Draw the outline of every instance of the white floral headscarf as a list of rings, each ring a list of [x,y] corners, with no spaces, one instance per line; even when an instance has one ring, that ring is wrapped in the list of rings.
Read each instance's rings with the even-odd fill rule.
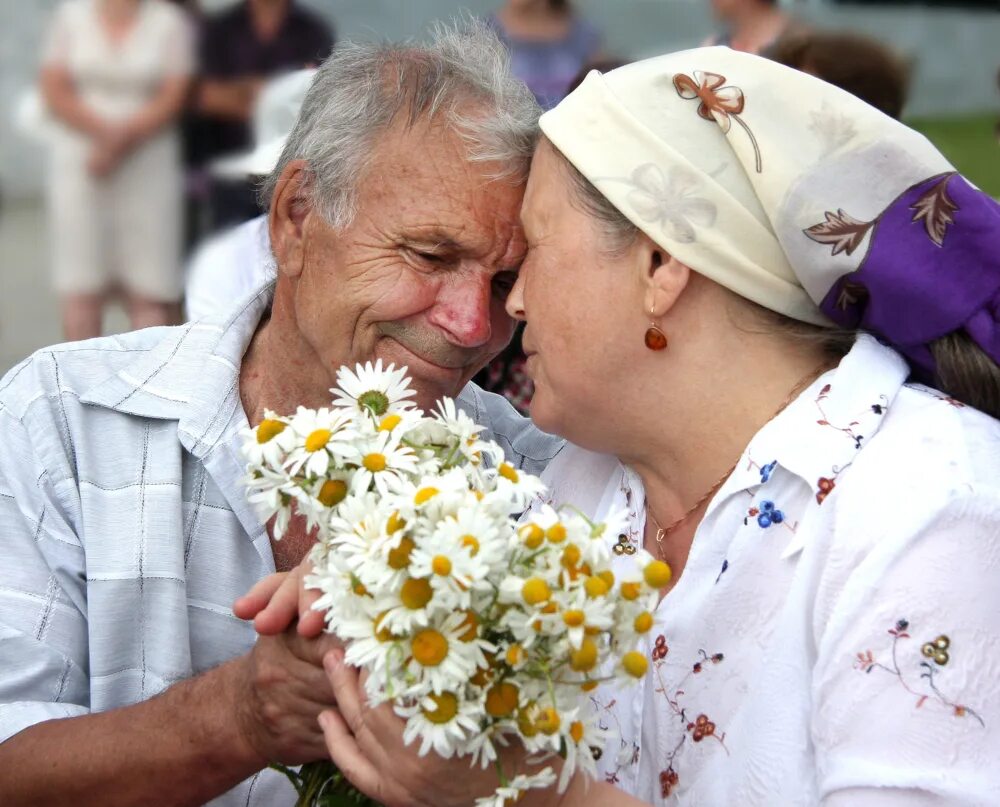
[[[839,322],[880,332],[879,323],[890,303],[877,280],[869,289],[866,260],[890,254],[941,252],[945,232],[956,246],[969,247],[969,232],[1000,236],[1000,211],[970,194],[986,197],[960,177],[927,139],[835,86],[765,59],[718,46],[684,51],[638,62],[605,74],[591,73],[571,95],[541,118],[541,128],[552,144],[632,222],[679,260],[745,298],[793,318],[817,324]],[[1000,300],[1000,276],[995,259],[976,278],[976,290],[958,289],[951,309],[930,327],[936,316],[921,314],[887,336],[917,363],[926,365],[926,341],[964,326],[972,316]],[[975,220],[977,231],[956,225],[963,204]],[[898,239],[911,239],[896,251],[887,235],[892,211]],[[933,291],[922,292],[914,308],[939,306]],[[900,266],[888,267],[897,277],[883,282],[886,287],[899,286]],[[896,209],[905,201],[905,222]],[[989,251],[977,246],[977,260]]]

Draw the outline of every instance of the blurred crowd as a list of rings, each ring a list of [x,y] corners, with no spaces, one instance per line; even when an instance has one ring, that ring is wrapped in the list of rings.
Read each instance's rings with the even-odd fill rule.
[[[52,238],[53,277],[67,340],[100,335],[105,305],[120,299],[135,329],[210,315],[256,283],[260,271],[271,271],[267,235],[258,189],[279,158],[285,137],[294,124],[314,69],[337,44],[331,23],[293,0],[241,0],[222,12],[204,13],[196,0],[64,0],[51,20],[42,57],[39,115],[51,156],[47,192]],[[815,31],[769,0],[710,0],[718,27],[704,42],[760,54],[815,75],[859,97],[891,117],[899,117],[905,103],[907,72],[904,62],[886,46],[853,33]],[[510,51],[514,72],[526,83],[543,109],[554,107],[591,69],[606,71],[626,63],[605,49],[600,29],[576,11],[569,0],[505,0],[486,18]],[[476,379],[487,389],[503,392],[519,410],[526,410],[531,394],[518,333],[509,347]]]

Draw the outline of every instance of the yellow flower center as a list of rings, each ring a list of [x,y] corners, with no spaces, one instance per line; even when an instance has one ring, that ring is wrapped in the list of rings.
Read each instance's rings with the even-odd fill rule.
[[[535,605],[549,600],[551,596],[551,592],[549,587],[545,581],[539,578],[530,578],[523,584],[522,591],[522,596],[525,602],[529,605]]]
[[[534,717],[537,710],[533,701],[519,710],[517,719],[519,731],[524,737],[529,738],[533,737],[538,734],[538,729],[535,723]]]
[[[431,487],[426,487],[418,490],[414,497],[414,502],[416,505],[420,505],[430,500],[440,492],[437,488]]]
[[[331,431],[327,429],[317,429],[308,435],[305,442],[305,447],[308,452],[315,452],[324,448],[329,441],[332,435]]]
[[[383,418],[379,426],[379,431],[392,431],[397,426],[398,426],[402,419],[399,415],[393,414]]]
[[[546,532],[546,537],[553,543],[560,543],[566,539],[566,529],[564,525],[560,523],[557,523],[550,526]]]
[[[537,717],[535,722],[538,729],[543,733],[547,735],[553,735],[558,731],[561,723],[560,717],[557,711],[552,707],[548,707]]]
[[[647,565],[643,571],[644,579],[649,586],[656,589],[662,588],[668,584],[672,576],[672,571],[669,565],[663,561],[655,560]]]
[[[256,432],[257,442],[263,444],[268,442],[287,428],[284,422],[272,419],[266,419],[259,424]]]
[[[497,718],[507,717],[517,709],[519,689],[513,683],[503,682],[493,686],[487,693],[485,704],[486,712],[491,716]]]
[[[347,491],[347,484],[342,480],[336,479],[332,479],[324,482],[317,497],[322,504],[327,507],[332,507],[342,501],[346,497]]]
[[[368,470],[374,473],[384,471],[387,465],[387,461],[385,455],[378,453],[366,454],[362,461],[363,466]]]
[[[570,569],[576,567],[580,560],[581,554],[579,547],[573,544],[569,544],[564,550],[561,557],[561,565]]]
[[[519,482],[519,476],[517,472],[511,464],[504,462],[499,466],[498,472],[500,476],[514,483]]]
[[[433,595],[433,591],[428,580],[421,578],[410,578],[402,585],[400,593],[400,598],[405,607],[412,610],[417,610],[424,607],[431,599]]]
[[[464,535],[461,540],[461,547],[469,548],[471,557],[474,557],[478,554],[480,547],[478,540],[472,535]]]
[[[634,628],[636,632],[641,634],[648,632],[653,626],[653,615],[647,611],[645,611],[636,616],[634,623]]]
[[[394,512],[389,518],[387,522],[386,529],[387,534],[391,535],[406,526],[406,521],[400,517],[398,512]]]
[[[382,621],[388,612],[384,611],[375,618],[373,625],[376,638],[382,643],[393,641],[396,637],[386,628],[382,626]]]
[[[584,584],[584,588],[588,597],[595,598],[606,595],[609,589],[605,580],[597,576],[592,576],[587,578]]]
[[[636,600],[639,596],[641,592],[641,584],[637,582],[626,582],[621,584],[621,595],[625,600],[632,601]]]
[[[435,708],[429,711],[426,707],[422,707],[422,711],[427,720],[435,724],[441,725],[447,723],[453,719],[458,713],[458,700],[455,694],[449,692],[445,692],[438,695],[432,694],[428,696],[434,703]]]
[[[579,672],[589,672],[596,664],[598,656],[598,649],[596,643],[591,639],[585,637],[579,648],[570,652],[570,665],[573,670]]]
[[[641,678],[647,671],[648,663],[644,655],[636,651],[630,651],[624,655],[622,660],[624,668],[628,674],[636,678]]]
[[[614,587],[615,580],[614,573],[610,570],[605,570],[598,572],[596,576],[603,580],[606,584],[609,590]]]
[[[513,644],[507,649],[505,656],[507,663],[511,666],[516,666],[524,660],[525,653],[522,647],[518,644]]]
[[[387,561],[388,565],[395,570],[401,570],[406,568],[409,564],[411,554],[415,547],[414,542],[408,537],[404,536],[397,547],[389,551]]]
[[[412,654],[414,659],[423,666],[428,667],[438,666],[446,657],[448,652],[448,641],[442,634],[433,629],[424,629],[417,633],[412,639]]]
[[[571,724],[569,734],[573,741],[578,744],[581,742],[584,736],[584,726],[582,722],[578,721],[575,721]]]
[[[545,535],[544,531],[536,524],[529,524],[519,528],[519,536],[526,546],[528,548],[532,550],[537,549],[543,542]]]
[[[588,692],[592,691],[598,687],[599,683],[598,681],[585,681],[580,685],[581,691]]]
[[[352,589],[354,593],[358,596],[365,596],[369,593],[366,587],[359,581],[354,583]]]
[[[450,574],[452,568],[452,564],[449,558],[443,555],[437,555],[432,560],[431,568],[434,573],[439,576],[446,576]]]
[[[493,670],[488,667],[482,667],[477,669],[476,673],[469,679],[472,684],[481,688],[486,686],[493,677]]]
[[[478,630],[479,620],[477,615],[474,611],[466,610],[463,622],[459,625],[459,629],[465,629],[459,636],[459,639],[464,642],[469,642],[474,640],[478,634]]]
[[[568,610],[563,613],[563,622],[569,627],[578,627],[584,624],[585,620],[585,613],[581,610]]]

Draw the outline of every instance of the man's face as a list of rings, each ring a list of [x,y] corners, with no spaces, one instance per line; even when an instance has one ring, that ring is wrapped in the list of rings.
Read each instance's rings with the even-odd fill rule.
[[[357,213],[352,223],[338,232],[314,210],[307,213],[302,226],[301,274],[294,280],[293,302],[297,328],[328,370],[374,359],[409,368],[419,405],[427,410],[442,396],[456,396],[470,378],[506,345],[515,325],[505,310],[505,301],[524,253],[524,241],[517,218],[524,186],[508,181],[491,181],[488,176],[498,170],[497,164],[470,162],[460,138],[443,124],[422,122],[411,128],[395,127],[380,140],[357,193]]]

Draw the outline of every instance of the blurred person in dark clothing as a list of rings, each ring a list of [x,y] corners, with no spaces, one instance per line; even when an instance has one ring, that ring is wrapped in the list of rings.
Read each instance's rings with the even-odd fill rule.
[[[202,27],[199,50],[201,75],[195,98],[195,108],[201,119],[197,140],[197,160],[203,164],[219,156],[247,150],[252,144],[250,121],[260,90],[267,81],[282,73],[317,65],[329,55],[334,43],[334,33],[324,20],[290,0],[244,0],[231,9],[206,19]],[[260,214],[254,187],[248,182],[213,180],[210,187],[211,226],[217,229],[245,221]]]
[[[600,31],[575,12],[569,0],[507,0],[499,10],[488,17],[488,22],[511,52],[512,72],[528,86],[543,109],[551,108],[567,94],[570,83],[584,65],[598,56],[601,45]]]
[[[64,336],[72,341],[101,335],[104,306],[112,292],[122,291],[132,328],[171,324],[179,319],[182,288],[180,252],[181,194],[178,125],[192,70],[192,33],[183,12],[163,0],[69,0],[58,7],[48,33],[41,73],[41,94],[56,123],[52,130],[47,196],[52,237],[55,288],[60,297]]]
[[[724,45],[736,50],[767,56],[768,49],[782,36],[804,29],[802,25],[780,9],[777,0],[711,0],[712,11],[716,19],[722,26],[722,32],[707,39],[704,45]]]
[[[895,119],[900,119],[905,104],[908,82],[908,72],[903,60],[887,46],[871,38],[851,32],[806,31],[781,37],[767,55],[775,61],[815,76],[848,92]]]

